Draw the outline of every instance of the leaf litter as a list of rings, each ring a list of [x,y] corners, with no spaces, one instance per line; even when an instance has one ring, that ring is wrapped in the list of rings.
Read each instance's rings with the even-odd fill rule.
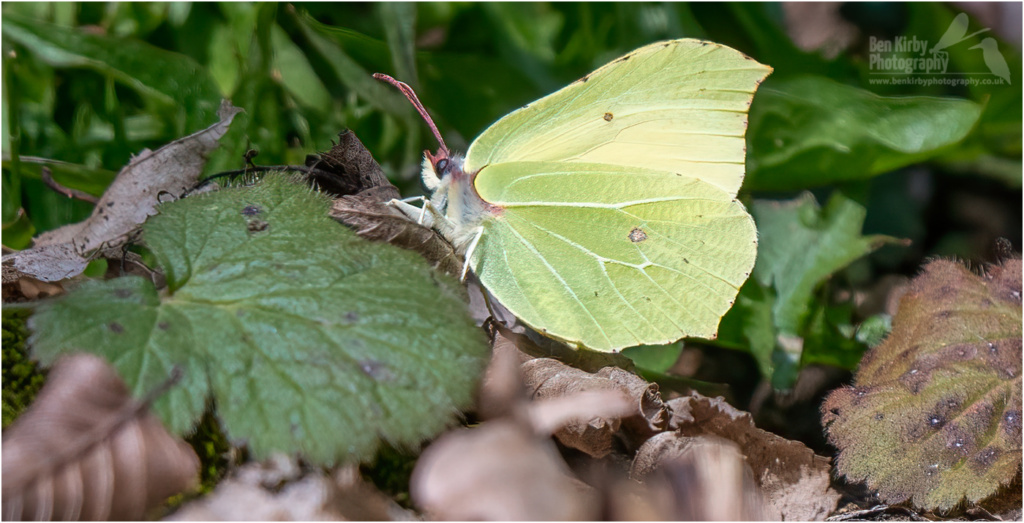
[[[59,282],[79,275],[93,259],[100,257],[117,260],[122,257],[120,247],[131,239],[148,217],[156,214],[156,208],[163,198],[177,198],[195,185],[201,175],[209,153],[218,147],[220,138],[226,133],[235,115],[242,110],[224,100],[218,112],[219,121],[208,128],[170,143],[154,151],[144,150],[123,168],[95,206],[89,218],[42,234],[35,238],[30,248],[3,256],[3,282],[4,286],[24,275],[46,282]]]
[[[64,356],[55,364],[44,387],[36,400],[3,434],[3,520],[138,520],[168,497],[197,486],[199,477],[199,461],[189,444],[169,434],[157,418],[148,412],[148,402],[134,400],[114,369],[101,358],[86,354]]]

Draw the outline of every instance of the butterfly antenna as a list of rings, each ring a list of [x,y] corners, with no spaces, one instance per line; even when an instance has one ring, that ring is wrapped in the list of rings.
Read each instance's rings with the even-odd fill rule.
[[[430,128],[440,145],[440,148],[447,157],[448,149],[437,128],[431,118],[411,87],[405,83],[397,80],[387,74],[379,73],[374,73],[373,78],[384,81],[398,88],[413,105]]]

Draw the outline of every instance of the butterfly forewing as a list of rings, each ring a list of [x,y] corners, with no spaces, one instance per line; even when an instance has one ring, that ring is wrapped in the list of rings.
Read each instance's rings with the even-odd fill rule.
[[[474,141],[467,154],[465,169],[470,173],[488,165],[511,161],[554,161],[609,164],[675,172],[702,179],[735,195],[743,180],[747,113],[754,91],[771,69],[732,49],[719,44],[687,39],[650,44],[602,67],[578,81],[500,119]]]

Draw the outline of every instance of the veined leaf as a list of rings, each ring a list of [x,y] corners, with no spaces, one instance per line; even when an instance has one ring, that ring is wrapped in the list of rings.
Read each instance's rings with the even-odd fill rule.
[[[366,242],[328,217],[329,199],[275,176],[256,187],[228,189],[167,204],[145,226],[145,238],[167,276],[168,292],[158,293],[149,281],[133,277],[87,283],[62,299],[42,305],[32,319],[34,353],[48,363],[62,353],[81,349],[96,353],[112,361],[136,395],[156,385],[177,366],[184,370],[183,383],[156,403],[155,408],[172,430],[186,432],[197,422],[210,395],[231,439],[248,442],[256,457],[276,451],[300,452],[318,464],[371,457],[382,439],[399,446],[413,445],[441,430],[470,399],[486,355],[486,343],[467,315],[461,287],[451,278],[433,272],[419,256],[390,246]]]
[[[748,176],[744,186],[747,190],[794,190],[864,179],[931,158],[966,137],[981,115],[982,106],[964,99],[925,97],[883,97],[820,77],[802,77],[791,80],[778,80],[767,83],[760,91],[750,111],[749,153],[747,157]]]
[[[966,499],[973,503],[989,496],[1021,473],[1021,259],[1011,259],[980,277],[958,263],[939,259],[926,266],[923,274],[912,281],[899,306],[890,336],[863,358],[853,385],[832,392],[821,409],[830,440],[840,450],[836,463],[837,470],[854,481],[865,481],[889,504],[910,500],[918,507],[946,510]]]

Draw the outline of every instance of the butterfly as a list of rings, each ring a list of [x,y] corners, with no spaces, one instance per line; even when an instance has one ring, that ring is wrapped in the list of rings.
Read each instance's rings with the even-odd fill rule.
[[[427,122],[441,145],[434,155],[426,150],[421,178],[431,195],[421,208],[400,200],[391,203],[408,217],[432,227],[465,256],[466,266],[504,307],[537,332],[578,347],[610,352],[635,345],[668,343],[686,337],[715,338],[719,322],[752,270],[758,246],[754,222],[736,195],[744,178],[746,116],[755,91],[772,69],[727,46],[692,38],[653,43],[620,57],[567,86],[499,119],[472,142],[465,156],[449,150],[411,87],[380,73],[374,76],[401,88]]]

